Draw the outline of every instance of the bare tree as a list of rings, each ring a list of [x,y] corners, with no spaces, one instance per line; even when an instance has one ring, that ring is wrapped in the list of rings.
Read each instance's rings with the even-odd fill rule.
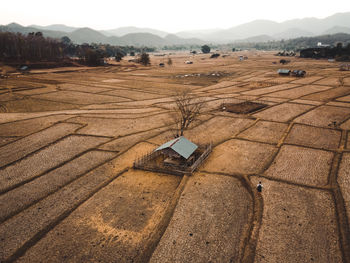
[[[339,87],[343,87],[344,85],[344,77],[339,77],[338,79],[338,83]]]
[[[175,137],[183,136],[184,131],[189,128],[190,125],[197,121],[204,108],[205,104],[204,100],[199,99],[188,89],[177,92],[175,99],[175,105],[173,115],[172,115],[175,125],[176,132]]]

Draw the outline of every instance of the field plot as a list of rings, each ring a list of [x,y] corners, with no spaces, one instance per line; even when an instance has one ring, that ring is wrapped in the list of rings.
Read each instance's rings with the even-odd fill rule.
[[[350,96],[343,96],[345,97],[341,97],[337,99],[337,101],[348,102],[350,102]]]
[[[66,84],[61,84],[59,85],[59,89],[61,90],[68,91],[66,90],[73,91],[83,92],[90,93],[100,93],[105,92],[111,90],[111,87],[104,87],[84,85],[74,84],[68,83]]]
[[[223,117],[215,117],[199,125],[192,129],[185,132],[185,136],[189,138],[195,138],[195,141],[199,143],[204,144],[209,141],[215,144],[226,140],[232,137],[237,133],[255,122],[253,120],[237,118]]]
[[[266,88],[255,89],[255,90],[243,92],[243,94],[248,95],[260,95],[269,94],[278,91],[294,88],[299,86],[300,85],[290,84],[280,84],[282,85],[278,85]]]
[[[334,77],[327,77],[329,78],[325,78],[321,80],[314,82],[314,84],[323,85],[330,85],[334,86],[339,84],[339,79]]]
[[[329,89],[333,88],[331,87],[315,85],[307,85],[301,87],[289,89],[287,90],[270,93],[269,96],[274,97],[280,97],[284,98],[295,99],[304,96],[304,95],[313,93]]]
[[[111,118],[89,117],[79,117],[70,119],[70,121],[87,125],[87,126],[79,130],[79,133],[92,135],[99,136],[122,136],[127,135],[134,132],[138,132],[153,129],[158,128],[166,125],[166,120],[169,118],[167,114],[163,114],[161,115],[142,118],[118,119]]]
[[[256,254],[255,262],[339,262],[343,262],[339,239],[335,213],[333,206],[333,200],[331,194],[325,191],[304,188],[272,181],[264,180],[267,189],[263,192],[264,204],[264,210],[262,222]],[[258,181],[257,177],[254,182]]]
[[[0,170],[0,192],[4,192],[10,188],[28,181],[38,176],[63,162],[67,161],[81,153],[89,149],[97,146],[108,141],[108,139],[103,137],[78,136],[75,135],[64,138],[64,139],[25,158]]]
[[[96,261],[100,260],[105,262],[118,261],[125,261],[129,262],[142,260],[142,256],[139,252],[140,248],[147,246],[148,238],[160,222],[163,216],[165,209],[181,179],[180,177],[141,172],[137,171],[125,173],[95,195],[53,230],[28,252],[27,259],[34,260],[39,262],[49,258],[57,262],[68,261]],[[57,254],[56,249],[62,252]],[[47,251],[43,253],[38,251]]]
[[[55,92],[44,94],[31,96],[35,98],[48,100],[53,101],[60,101],[75,104],[81,105],[85,105],[97,103],[105,103],[118,102],[129,101],[129,99],[119,97],[111,96],[96,94],[89,94],[85,92],[67,91],[57,91],[59,92]]]
[[[71,123],[59,123],[42,131],[41,131],[28,136],[24,138],[18,140],[10,145],[0,148],[0,167],[24,157],[30,153],[35,151],[63,137],[72,133],[77,129],[82,127],[82,125]]]
[[[345,108],[329,106],[321,106],[295,119],[295,122],[314,126],[323,127],[330,127],[333,123],[333,122],[337,123],[341,123],[342,122],[348,118],[350,113],[350,108]]]
[[[185,64],[190,54],[178,52],[169,55],[173,61],[172,66],[158,67],[159,63],[166,61],[167,57],[151,55],[151,65],[146,67],[124,60],[102,67],[78,67],[34,70],[26,75],[10,76],[7,86],[0,80],[0,262],[292,262],[350,262],[350,196],[349,192],[350,148],[350,76],[328,61],[293,58],[291,66],[307,70],[306,78],[282,77],[276,73],[279,66],[271,63],[279,59],[272,52],[230,52],[214,60],[207,54],[191,55],[192,64]],[[176,133],[173,115],[176,92],[191,89],[195,97],[206,102],[204,110],[184,133],[184,137],[197,144],[213,144],[213,150],[193,175],[178,176],[133,169],[133,162],[173,138]],[[223,105],[265,105],[253,111],[228,112]],[[263,184],[262,193],[257,192],[256,186],[259,181]],[[249,56],[247,60],[239,62],[239,55]],[[339,84],[339,77],[344,78],[344,86]]]
[[[343,156],[342,161],[340,167],[338,178],[338,182],[340,186],[341,191],[343,195],[344,201],[346,206],[346,210],[348,218],[350,218],[350,154],[346,152]]]
[[[252,215],[252,202],[250,195],[237,179],[230,177],[222,176],[211,174],[195,174],[190,179],[180,199],[171,221],[152,257],[150,262],[208,262],[212,261],[227,262],[237,262],[242,258],[243,239],[248,234],[248,230]],[[231,200],[237,200],[237,203],[231,202]]]
[[[253,115],[253,116],[266,120],[285,122],[313,108],[309,105],[304,105],[288,103],[284,103],[270,108],[262,111]]]
[[[328,175],[330,171],[330,166],[333,156],[331,152],[324,151],[307,148],[285,145],[280,150],[275,160],[265,174],[269,177],[306,185],[319,186],[325,186],[328,181]]]
[[[239,138],[243,138],[249,140],[257,141],[262,142],[277,144],[282,137],[288,126],[288,125],[284,123],[270,122],[264,121],[260,121],[255,124],[255,125],[250,128],[249,128],[238,135]]]
[[[292,81],[291,83],[304,84],[309,84],[319,80],[323,78],[324,77],[316,76],[307,76],[306,78],[302,78],[297,80]]]
[[[71,117],[62,115],[57,115],[55,116],[50,116],[39,118],[35,118],[26,120],[22,120],[14,122],[10,122],[2,124],[0,124],[0,136],[25,136],[49,127],[53,125],[54,123],[65,120]]]
[[[203,170],[208,171],[215,173],[219,173],[222,172],[230,174],[234,173],[249,174],[262,173],[264,166],[268,164],[276,150],[274,146],[265,144],[235,139],[236,140],[230,140],[214,148],[213,153],[211,154],[203,168]]]
[[[315,127],[303,125],[295,124],[292,128],[285,141],[287,143],[298,145],[302,145],[317,148],[323,149],[334,150],[338,148],[341,136],[341,132],[338,130]]]
[[[320,92],[309,95],[304,96],[301,98],[308,100],[327,101],[334,99],[338,97],[344,96],[350,94],[350,92],[349,87],[339,87],[335,88]]]
[[[148,93],[139,91],[121,90],[111,90],[113,91],[109,91],[102,93],[106,95],[117,96],[127,98],[135,100],[141,100],[152,99],[162,97],[164,97],[164,95],[161,95],[152,93]]]

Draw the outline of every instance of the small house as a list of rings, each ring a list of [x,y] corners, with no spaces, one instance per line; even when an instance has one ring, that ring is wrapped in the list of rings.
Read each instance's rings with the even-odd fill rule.
[[[177,175],[192,174],[196,170],[199,165],[201,165],[208,156],[212,150],[212,144],[202,145],[197,145],[186,139],[186,138],[182,136],[168,141],[151,152],[134,161],[133,167],[136,169],[140,169],[150,171],[164,173]]]
[[[291,70],[287,69],[278,69],[277,73],[280,75],[287,76],[289,76],[291,72]]]
[[[29,67],[26,65],[21,66],[19,68],[19,72],[23,74],[25,74],[29,73]]]

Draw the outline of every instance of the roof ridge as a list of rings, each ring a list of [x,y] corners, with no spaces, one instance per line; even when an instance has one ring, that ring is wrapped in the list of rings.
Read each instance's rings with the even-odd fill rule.
[[[172,147],[173,145],[179,141],[182,136],[174,140],[174,142],[169,146],[167,147]]]

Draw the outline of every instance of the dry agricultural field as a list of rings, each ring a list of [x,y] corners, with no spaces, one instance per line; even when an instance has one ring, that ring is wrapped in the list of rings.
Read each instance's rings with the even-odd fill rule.
[[[167,56],[151,56],[152,66],[145,67],[125,61],[112,66],[92,68],[85,67],[44,70],[34,70],[29,74],[12,76],[6,81],[0,79],[0,200],[0,262],[246,262],[350,262],[350,72],[339,71],[337,62],[294,58],[283,68],[307,70],[307,75],[303,78],[277,76],[279,58],[268,52],[236,52],[217,59],[209,59],[209,55],[172,54],[172,66],[167,66]],[[172,138],[170,114],[173,108],[175,90],[188,89],[206,102],[205,110],[193,127],[185,132],[185,137],[196,143],[213,143],[213,152],[201,167],[191,176],[175,176],[132,169],[134,160]],[[219,107],[224,103],[238,103],[247,101],[263,103],[268,106],[248,114],[238,114],[224,111]],[[261,195],[256,192],[256,185],[260,180],[264,187]],[[248,56],[248,60],[238,61],[241,54]],[[344,85],[339,84],[339,78],[344,78]],[[194,64],[185,64],[185,60],[191,60]],[[165,63],[165,67],[157,67],[160,62]]]

